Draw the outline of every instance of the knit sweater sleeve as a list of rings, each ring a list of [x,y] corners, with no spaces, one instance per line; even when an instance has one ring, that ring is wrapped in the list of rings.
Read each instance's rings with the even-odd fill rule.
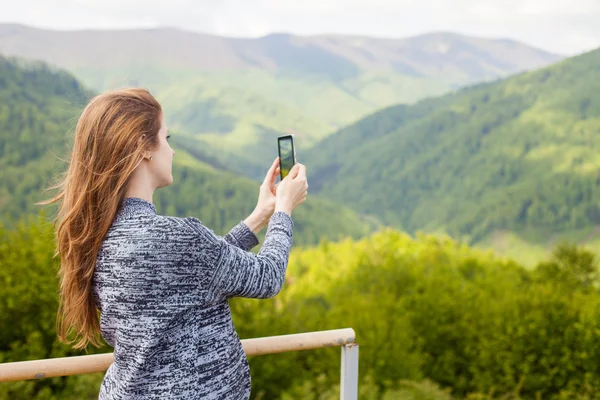
[[[257,255],[252,253],[226,239],[215,235],[213,231],[204,226],[200,221],[192,217],[187,218],[188,224],[192,226],[197,236],[198,243],[202,243],[205,250],[201,253],[207,258],[200,261],[201,265],[210,266],[207,272],[210,276],[209,291],[218,298],[244,297],[253,298],[269,298],[275,296],[282,288],[287,268],[292,241],[293,222],[290,216],[282,212],[277,212],[270,219],[263,245]]]
[[[256,246],[259,242],[257,237],[249,228],[244,222],[241,222],[233,228],[229,233],[224,236],[224,240],[233,245],[243,250],[249,251]]]

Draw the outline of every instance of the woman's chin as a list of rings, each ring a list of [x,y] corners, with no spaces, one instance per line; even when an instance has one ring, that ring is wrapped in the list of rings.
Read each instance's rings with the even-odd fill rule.
[[[160,188],[161,188],[169,186],[173,183],[173,179],[172,174],[169,178],[162,182],[160,186],[157,187]]]

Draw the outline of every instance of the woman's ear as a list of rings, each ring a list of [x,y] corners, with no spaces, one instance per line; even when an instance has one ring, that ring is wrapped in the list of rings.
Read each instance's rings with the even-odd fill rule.
[[[143,146],[146,134],[142,134],[138,140],[138,146]],[[142,154],[143,158],[147,160],[150,160],[151,155],[150,152],[145,150]]]

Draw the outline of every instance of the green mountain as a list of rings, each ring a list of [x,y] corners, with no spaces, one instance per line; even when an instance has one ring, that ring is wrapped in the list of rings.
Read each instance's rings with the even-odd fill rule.
[[[74,129],[77,115],[90,95],[72,76],[64,72],[52,69],[45,64],[25,62],[0,57],[0,214],[12,219],[19,216],[25,211],[33,211],[35,202],[41,199],[39,193],[42,188],[48,186],[58,163],[57,158],[67,153],[64,148],[66,132]]]
[[[378,39],[366,37],[325,35],[303,37],[284,34],[274,34],[256,39],[227,38],[172,29],[119,30],[109,31],[52,31],[11,24],[0,24],[0,53],[42,60],[70,71],[86,85],[98,91],[121,86],[143,86],[149,88],[164,105],[169,123],[183,133],[200,137],[215,147],[222,162],[234,164],[240,158],[246,166],[250,161],[255,169],[263,164],[276,135],[295,132],[300,149],[306,149],[334,131],[380,108],[442,94],[458,87],[544,66],[556,61],[561,57],[512,41],[475,38],[442,32],[403,39]]]
[[[42,63],[31,63],[0,57],[0,183],[0,214],[5,224],[40,210],[34,203],[49,197],[51,193],[42,193],[66,167],[67,147],[72,140],[77,118],[82,108],[93,93],[87,91],[77,80],[67,73],[53,69]],[[258,192],[258,183],[227,170],[211,157],[191,147],[189,153],[183,143],[176,150],[174,173],[175,183],[168,188],[157,191],[155,200],[159,212],[182,216],[195,215],[218,233],[223,233],[248,215],[254,207]],[[348,209],[311,196],[305,205],[296,211],[294,217],[298,234],[296,243],[315,243],[323,238],[336,239],[347,236],[359,237],[372,231],[377,226],[376,222],[362,218]],[[54,207],[49,208],[47,214],[54,213]]]
[[[503,249],[509,253],[519,250],[543,252],[544,248],[534,247],[566,239],[596,245],[600,213],[600,49],[534,72],[524,73],[500,82],[477,85],[443,97],[422,101],[414,105],[399,105],[382,110],[332,135],[309,152],[309,164],[313,172],[312,187],[332,200],[343,202],[362,212],[376,215],[386,223],[410,231],[443,231],[472,242]]]

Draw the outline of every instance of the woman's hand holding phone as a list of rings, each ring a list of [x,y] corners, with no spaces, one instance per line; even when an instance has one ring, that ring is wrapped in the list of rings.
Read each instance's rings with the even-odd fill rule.
[[[306,167],[302,164],[296,163],[288,175],[277,185],[276,194],[276,199],[275,212],[281,211],[291,215],[293,210],[302,203],[304,203],[307,197],[308,183],[306,173]]]
[[[299,164],[294,165],[290,172],[282,181],[277,184],[275,182],[280,173],[280,158],[277,157],[267,173],[263,182],[260,187],[259,196],[255,210],[252,213],[244,222],[254,233],[260,232],[268,223],[271,217],[275,211],[281,211],[286,213],[291,216],[292,212],[295,208],[306,200],[308,187],[305,165]]]
[[[275,210],[276,202],[276,195],[277,185],[275,185],[276,178],[280,173],[279,163],[280,163],[279,157],[277,157],[268,171],[260,187],[258,200],[255,209],[249,217],[243,222],[255,233],[260,232],[268,223]]]

